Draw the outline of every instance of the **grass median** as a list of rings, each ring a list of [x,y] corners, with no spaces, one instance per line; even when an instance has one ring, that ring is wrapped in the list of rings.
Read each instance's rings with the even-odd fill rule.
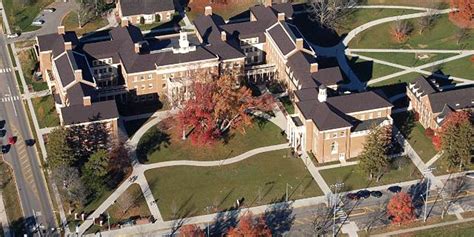
[[[231,209],[238,199],[243,207],[249,207],[284,201],[288,183],[289,199],[292,200],[323,195],[321,190],[305,167],[301,159],[290,158],[291,152],[286,149],[258,154],[238,163],[223,166],[207,167],[192,167],[184,166],[170,167],[153,170],[148,170],[145,174],[164,219],[168,220],[182,217],[206,214],[206,207],[210,207],[212,212]]]

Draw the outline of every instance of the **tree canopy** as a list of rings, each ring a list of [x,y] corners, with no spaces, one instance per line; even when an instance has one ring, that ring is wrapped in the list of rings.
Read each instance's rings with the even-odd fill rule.
[[[237,227],[232,227],[228,230],[227,235],[229,237],[244,237],[248,236],[255,237],[259,237],[272,236],[271,230],[267,226],[263,217],[260,217],[255,220],[254,219],[253,214],[249,213],[240,218],[239,223]]]
[[[387,168],[389,165],[389,159],[388,154],[390,150],[391,142],[391,127],[387,126],[379,127],[381,126],[377,126],[372,128],[370,132],[365,141],[362,153],[359,155],[360,161],[360,166],[363,171],[371,178],[375,175],[377,177],[377,181],[379,180],[382,174]]]
[[[64,127],[60,127],[51,131],[51,132],[48,136],[47,144],[46,148],[47,148],[48,157],[47,158],[49,167],[53,169],[62,166],[69,166],[75,161],[75,157],[73,151],[70,146],[68,142],[68,132]]]
[[[387,206],[387,212],[392,218],[392,223],[401,224],[409,222],[415,219],[416,217],[414,211],[414,207],[412,203],[412,199],[409,194],[408,194],[404,192],[400,192],[393,196],[390,200]]]

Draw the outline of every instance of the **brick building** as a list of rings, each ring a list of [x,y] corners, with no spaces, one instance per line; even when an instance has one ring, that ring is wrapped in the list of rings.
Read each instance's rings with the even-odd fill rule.
[[[175,8],[173,0],[117,0],[117,7],[119,15],[121,21],[126,20],[133,24],[151,24],[155,22],[166,22],[170,21],[175,13]]]

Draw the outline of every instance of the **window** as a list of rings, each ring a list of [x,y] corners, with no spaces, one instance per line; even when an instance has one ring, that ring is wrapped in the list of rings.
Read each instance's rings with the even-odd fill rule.
[[[337,133],[333,133],[332,137],[335,138],[337,138]]]
[[[151,83],[148,85],[149,89],[152,89],[153,88],[153,84]]]
[[[381,112],[377,112],[377,116],[379,119],[382,115],[382,113]]]
[[[109,67],[108,70],[110,72],[112,72],[112,67]]]
[[[343,131],[340,132],[340,137],[344,137],[345,136],[345,132]]]
[[[141,90],[145,90],[145,85],[143,85],[145,84],[141,85]]]
[[[146,78],[143,76],[144,75],[140,76],[140,80],[142,80],[142,81]]]
[[[331,154],[337,154],[338,152],[338,144],[337,142],[333,142],[331,145]]]
[[[152,78],[152,74],[148,74],[148,80],[151,80]]]
[[[162,84],[162,88],[165,88],[166,86],[166,84]]]

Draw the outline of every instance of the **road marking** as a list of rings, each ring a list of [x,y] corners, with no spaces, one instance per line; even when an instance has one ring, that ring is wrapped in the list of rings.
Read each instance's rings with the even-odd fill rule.
[[[20,100],[20,97],[18,96],[12,96],[14,97],[10,96],[5,97],[1,98],[0,97],[0,101],[3,102],[9,102],[16,101]]]
[[[12,105],[14,110],[15,116],[18,117],[17,111],[15,106],[12,100]],[[11,90],[9,86],[8,87],[9,93],[11,96]]]
[[[5,73],[10,72],[13,70],[10,68],[1,68],[0,71],[0,73]]]

